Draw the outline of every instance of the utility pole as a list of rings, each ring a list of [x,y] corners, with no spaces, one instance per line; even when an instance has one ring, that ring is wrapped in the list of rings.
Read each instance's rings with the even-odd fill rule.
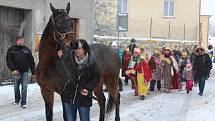
[[[150,27],[150,38],[152,38],[152,18],[151,16]]]

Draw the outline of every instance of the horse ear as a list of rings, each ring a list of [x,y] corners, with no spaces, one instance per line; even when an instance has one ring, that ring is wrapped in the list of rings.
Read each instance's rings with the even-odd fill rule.
[[[54,7],[50,2],[50,7],[52,12],[54,13],[56,9]]]
[[[67,5],[66,10],[68,14],[70,10],[70,2],[68,2]]]

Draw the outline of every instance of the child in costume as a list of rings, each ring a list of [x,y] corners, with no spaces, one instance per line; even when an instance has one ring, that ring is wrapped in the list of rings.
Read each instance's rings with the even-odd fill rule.
[[[147,95],[148,91],[148,82],[150,82],[152,76],[151,71],[146,60],[146,57],[143,55],[141,55],[140,58],[140,63],[136,64],[134,71],[135,70],[137,74],[137,84],[138,96],[140,96],[140,99],[143,100],[144,100]]]
[[[154,91],[155,84],[157,83],[157,88],[159,92],[161,88],[161,61],[159,57],[160,55],[158,51],[154,51],[154,53],[151,57],[148,63],[149,66],[152,72],[152,80],[150,82],[150,91]]]
[[[128,70],[128,67],[131,57],[129,48],[125,48],[123,53],[122,60],[122,75],[120,76],[125,77],[125,85],[128,85],[128,77],[125,72]]]
[[[134,69],[135,65],[139,63],[140,59],[140,54],[139,56],[140,52],[139,48],[134,48],[134,50],[133,55],[132,55],[128,66],[128,70],[126,72],[126,76],[127,74],[132,83],[132,89],[136,90],[135,91],[135,96],[139,95],[137,93],[137,86],[136,77],[136,73]]]
[[[186,80],[186,88],[188,94],[190,90],[191,92],[193,85],[193,75],[192,66],[191,62],[187,61],[186,66],[184,69],[183,75]]]

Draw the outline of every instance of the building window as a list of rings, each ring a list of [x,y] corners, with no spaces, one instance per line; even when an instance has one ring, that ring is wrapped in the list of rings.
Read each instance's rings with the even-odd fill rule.
[[[127,32],[128,30],[128,0],[117,0],[117,16],[116,31],[119,32]]]
[[[127,7],[128,3],[128,0],[118,0],[118,5],[119,9],[118,7],[118,13],[128,13],[128,8],[127,10],[128,6]]]
[[[174,14],[175,2],[174,0],[164,0],[164,16],[167,17],[174,17]]]

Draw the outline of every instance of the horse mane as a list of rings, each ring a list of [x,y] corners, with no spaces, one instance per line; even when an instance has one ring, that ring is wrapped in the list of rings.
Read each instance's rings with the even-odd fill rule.
[[[53,31],[53,27],[51,18],[52,16],[49,18],[49,20],[42,34],[42,37],[41,38],[39,47],[43,47],[45,44],[45,40],[50,36],[48,35],[52,35]]]

